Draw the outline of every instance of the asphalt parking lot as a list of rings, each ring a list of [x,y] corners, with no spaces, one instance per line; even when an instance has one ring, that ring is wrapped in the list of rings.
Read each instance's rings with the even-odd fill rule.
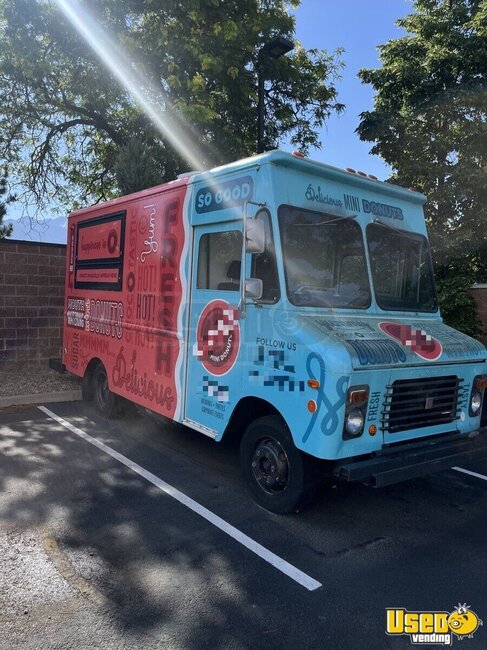
[[[272,515],[255,505],[242,482],[235,443],[215,443],[197,433],[170,423],[163,425],[141,416],[107,422],[90,406],[80,402],[48,405],[57,420],[35,407],[20,412],[0,415],[0,648],[275,648],[411,648],[410,637],[385,634],[387,606],[416,611],[452,611],[458,603],[469,605],[486,624],[460,643],[464,650],[487,647],[487,546],[487,458],[464,467],[478,476],[453,470],[379,490],[356,485],[327,486],[304,512],[290,516]]]

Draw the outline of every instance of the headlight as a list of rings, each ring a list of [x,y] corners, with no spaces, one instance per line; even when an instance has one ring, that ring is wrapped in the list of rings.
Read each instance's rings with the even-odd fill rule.
[[[354,409],[349,412],[346,418],[345,427],[348,434],[355,436],[360,434],[363,428],[364,424],[364,415],[360,409]]]
[[[482,399],[481,394],[478,390],[474,390],[472,393],[471,397],[470,406],[470,411],[471,415],[475,415],[479,414],[482,403]]]

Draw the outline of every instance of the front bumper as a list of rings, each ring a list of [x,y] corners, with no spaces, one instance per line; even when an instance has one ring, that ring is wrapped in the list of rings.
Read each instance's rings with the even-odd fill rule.
[[[457,433],[439,439],[431,438],[422,442],[405,443],[385,448],[370,456],[340,461],[335,467],[333,473],[335,477],[345,481],[364,482],[374,487],[383,487],[448,469],[459,464],[487,456],[487,426],[477,431],[463,436]]]

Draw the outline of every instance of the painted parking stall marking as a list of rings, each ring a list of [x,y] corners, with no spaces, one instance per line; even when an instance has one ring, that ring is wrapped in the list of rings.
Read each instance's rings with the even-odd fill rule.
[[[476,472],[459,467],[452,467],[453,470],[472,476],[479,479],[487,481],[487,476],[481,474]]]
[[[102,442],[94,438],[44,406],[38,406],[41,411],[67,429],[124,465],[203,518],[225,533],[309,591],[314,591],[320,588],[322,584],[272,552],[191,498],[131,460]]]

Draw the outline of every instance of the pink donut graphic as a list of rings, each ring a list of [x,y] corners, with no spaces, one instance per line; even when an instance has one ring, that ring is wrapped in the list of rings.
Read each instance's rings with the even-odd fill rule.
[[[212,300],[203,310],[198,320],[196,336],[197,342],[194,354],[200,360],[207,371],[214,375],[224,375],[232,369],[238,356],[240,345],[240,334],[238,320],[238,310],[222,300]]]
[[[411,326],[392,322],[381,322],[379,325],[380,330],[393,339],[400,342],[404,346],[408,348],[415,354],[421,358],[430,361],[435,361],[442,355],[443,348],[441,343],[423,330],[417,329],[413,329]]]

